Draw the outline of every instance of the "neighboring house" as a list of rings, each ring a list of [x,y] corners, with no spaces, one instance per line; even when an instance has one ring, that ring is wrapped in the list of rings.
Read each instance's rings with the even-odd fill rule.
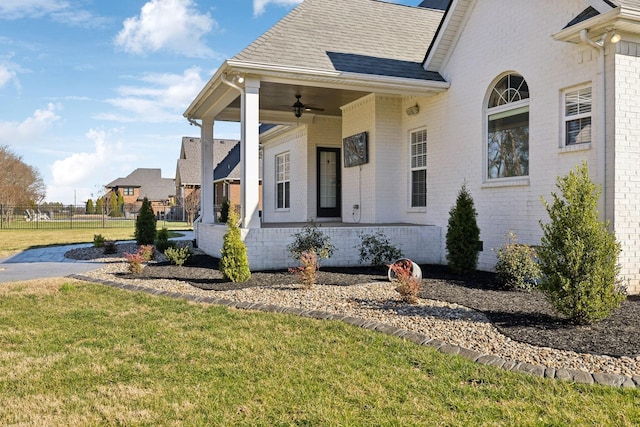
[[[171,206],[175,204],[175,192],[176,188],[174,178],[161,178],[161,169],[156,169],[138,168],[126,177],[117,179],[104,186],[108,192],[105,198],[105,206],[109,206],[110,198],[117,194],[122,195],[124,202],[123,208],[125,216],[135,216],[139,210],[145,197],[150,201],[155,214],[158,219],[164,219],[166,214],[170,212]]]
[[[252,269],[278,268],[293,264],[285,248],[292,239],[291,223],[320,222],[338,249],[325,265],[357,265],[359,235],[381,230],[409,257],[420,263],[446,263],[445,238],[450,210],[463,183],[474,198],[483,245],[478,268],[492,271],[506,232],[515,231],[521,243],[539,244],[542,233],[539,221],[549,221],[541,200],[556,192],[556,179],[587,160],[592,178],[602,189],[599,211],[601,219],[609,221],[622,245],[621,272],[631,294],[640,292],[640,73],[640,0],[491,0],[431,0],[412,7],[371,0],[307,0],[236,56],[224,62],[183,114],[189,121],[200,120],[202,140],[212,141],[215,120],[235,120],[241,122],[243,157],[242,229]],[[199,248],[218,255],[224,230],[213,224],[213,213],[205,206],[197,232]],[[257,216],[259,195],[257,172],[260,161],[264,164],[263,217]],[[277,125],[260,134],[259,123]],[[211,170],[214,165],[204,163],[203,170]]]
[[[240,160],[238,140],[215,139],[213,146],[213,161],[216,166],[212,175],[214,179],[215,203],[214,208],[215,212],[219,212],[223,200],[229,200],[231,205],[240,207],[240,179],[239,166]],[[182,219],[188,216],[185,211],[189,208],[190,197],[194,191],[201,188],[201,170],[202,148],[201,139],[194,137],[183,137],[180,153],[176,168],[176,186],[177,204],[174,210],[178,218]]]

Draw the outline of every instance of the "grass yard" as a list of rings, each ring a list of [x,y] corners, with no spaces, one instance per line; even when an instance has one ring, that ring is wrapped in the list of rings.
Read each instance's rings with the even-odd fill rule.
[[[501,425],[640,425],[640,391],[573,384],[518,374],[476,364],[392,337],[332,321],[320,321],[293,316],[239,311],[126,291],[64,279],[3,284],[0,289],[0,419],[4,425],[234,425],[261,426],[294,425],[322,426]]]
[[[0,230],[0,258],[12,255],[21,251],[44,246],[73,244],[76,243],[92,243],[94,235],[99,234],[103,235],[107,240],[130,240],[134,239],[134,223],[130,222],[131,225],[125,228],[70,229],[7,229]],[[173,232],[176,230],[186,230],[192,228],[184,222],[165,222],[159,221],[157,225],[158,230],[164,227]]]

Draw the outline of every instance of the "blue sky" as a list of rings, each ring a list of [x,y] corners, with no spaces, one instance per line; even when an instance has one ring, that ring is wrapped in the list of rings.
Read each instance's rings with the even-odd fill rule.
[[[274,24],[301,0],[0,0],[0,145],[6,145],[26,163],[39,170],[47,186],[47,202],[82,203],[103,193],[103,185],[138,168],[162,168],[162,176],[173,179],[182,136],[200,136],[199,129],[188,124],[181,114],[224,60],[232,57]],[[216,138],[239,138],[238,124],[216,124]],[[421,1],[395,0],[396,3],[416,5]]]

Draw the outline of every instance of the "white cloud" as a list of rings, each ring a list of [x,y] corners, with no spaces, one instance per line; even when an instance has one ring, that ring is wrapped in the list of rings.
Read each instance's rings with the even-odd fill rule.
[[[203,14],[197,11],[193,0],[150,0],[142,8],[139,16],[126,19],[121,30],[115,38],[115,44],[127,52],[138,55],[144,55],[149,52],[165,51],[189,57],[212,57],[217,56],[200,38],[217,27],[217,22],[208,14]]]
[[[11,20],[20,19],[36,19],[48,16],[55,21],[61,23],[68,25],[89,28],[102,27],[108,20],[105,18],[97,17],[85,10],[83,10],[72,4],[67,0],[2,0],[0,3],[0,19],[7,19]]]
[[[46,109],[39,109],[34,112],[32,116],[26,119],[22,122],[0,122],[0,144],[11,144],[33,142],[43,138],[46,132],[54,122],[61,118],[55,112],[62,107],[53,104],[49,104]]]
[[[17,77],[15,72],[9,69],[6,65],[2,64],[0,64],[0,89],[11,81],[17,81]]]
[[[117,145],[110,146],[107,142],[108,133],[104,131],[99,131],[91,129],[85,136],[94,142],[94,151],[89,153],[85,152],[75,153],[64,159],[55,161],[51,166],[51,170],[53,179],[52,186],[57,187],[71,186],[75,184],[80,184],[95,177],[96,172],[103,168],[112,166],[111,161],[115,158],[114,153],[120,149]]]
[[[273,4],[286,7],[293,6],[300,4],[303,0],[253,0],[254,16],[258,16],[264,13],[265,9],[269,4]]]
[[[109,99],[105,102],[117,108],[116,112],[101,113],[94,118],[125,122],[150,122],[154,123],[172,121],[176,122],[182,120],[182,114],[189,104],[195,97],[204,84],[200,74],[200,68],[194,67],[186,70],[181,74],[170,74],[150,73],[137,78],[141,84],[137,86],[121,86],[118,90],[118,97]]]

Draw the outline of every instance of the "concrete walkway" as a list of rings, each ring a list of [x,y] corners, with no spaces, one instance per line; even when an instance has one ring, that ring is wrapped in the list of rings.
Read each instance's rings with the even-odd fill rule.
[[[0,283],[12,282],[37,279],[41,278],[64,277],[75,274],[80,274],[89,271],[101,268],[102,264],[100,261],[82,261],[65,258],[64,255],[67,251],[78,248],[94,246],[87,242],[86,244],[79,244],[59,246],[54,246],[27,250],[7,258],[0,258]],[[179,231],[183,236],[177,237],[170,240],[193,240],[193,231]]]

